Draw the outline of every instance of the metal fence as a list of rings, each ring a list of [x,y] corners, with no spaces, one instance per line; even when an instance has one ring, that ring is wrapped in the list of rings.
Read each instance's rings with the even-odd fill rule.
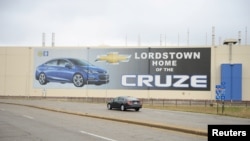
[[[225,101],[207,100],[202,100],[184,99],[155,99],[151,98],[149,99],[145,99],[141,98],[140,100],[142,101],[143,105],[158,106],[163,106],[161,107],[170,106],[195,106],[212,107],[217,105],[224,104],[225,106],[229,106],[236,107],[238,106],[243,107],[249,107],[250,105],[250,101]],[[103,98],[89,97],[81,98],[69,97],[64,100],[73,101],[75,101],[91,103],[105,103],[113,98]]]
[[[211,107],[223,104],[226,107],[249,107],[250,105],[250,101],[224,101],[208,100],[204,100],[184,99],[154,99],[152,98],[148,99],[144,98],[146,99],[141,98],[140,100],[142,101],[143,105],[156,106],[160,106],[164,107],[169,106],[177,106],[175,107],[182,106],[194,106],[207,107]],[[74,102],[93,103],[106,103],[106,102],[111,100],[113,98],[94,97],[32,97],[14,96],[10,96],[12,97],[6,96],[0,96],[0,98],[5,99],[11,98],[22,99],[42,99],[55,100],[70,101]]]

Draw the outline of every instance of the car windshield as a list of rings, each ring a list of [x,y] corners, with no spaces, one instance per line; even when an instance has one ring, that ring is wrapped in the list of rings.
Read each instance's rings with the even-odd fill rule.
[[[84,60],[73,59],[69,59],[74,65],[81,66],[91,66],[93,65],[88,62]]]

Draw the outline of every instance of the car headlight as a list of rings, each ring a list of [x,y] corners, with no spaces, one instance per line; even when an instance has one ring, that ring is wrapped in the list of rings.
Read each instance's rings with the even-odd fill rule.
[[[90,74],[99,73],[97,71],[93,70],[86,69],[85,71],[84,69],[85,72]]]

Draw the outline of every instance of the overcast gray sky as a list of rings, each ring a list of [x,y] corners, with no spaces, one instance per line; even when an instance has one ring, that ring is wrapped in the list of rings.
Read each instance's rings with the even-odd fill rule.
[[[137,46],[139,43],[141,46],[176,45],[212,45],[212,27],[215,26],[215,44],[222,43],[225,38],[233,38],[237,39],[239,31],[241,32],[242,44],[246,44],[246,28],[247,30],[247,43],[250,44],[250,0],[0,0],[0,46],[42,46],[42,33],[46,33],[46,45],[51,46],[51,33],[55,32],[55,46],[96,46],[100,45],[123,46],[127,44],[129,46]]]

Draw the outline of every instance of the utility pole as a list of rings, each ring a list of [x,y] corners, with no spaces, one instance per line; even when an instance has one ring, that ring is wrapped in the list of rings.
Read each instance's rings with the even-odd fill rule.
[[[45,47],[45,40],[46,38],[45,35],[46,37],[45,33],[42,33],[42,47]]]

